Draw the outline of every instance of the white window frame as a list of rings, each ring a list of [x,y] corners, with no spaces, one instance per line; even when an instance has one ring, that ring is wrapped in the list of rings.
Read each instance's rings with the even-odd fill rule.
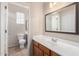
[[[24,13],[20,12],[16,12],[16,23],[19,24],[25,24],[25,17]]]

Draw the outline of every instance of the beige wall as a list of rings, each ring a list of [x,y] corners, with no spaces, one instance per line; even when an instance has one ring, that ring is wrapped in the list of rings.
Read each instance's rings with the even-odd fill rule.
[[[43,7],[42,9],[43,3],[36,3],[34,2],[29,4],[32,4],[28,7],[30,7],[30,12],[29,25],[29,33],[28,46],[28,50],[31,51],[33,51],[29,49],[33,49],[29,47],[32,46],[31,43],[34,35],[38,35],[43,34],[43,19],[44,21],[43,16],[44,16],[43,13]]]
[[[74,2],[57,2],[57,4],[52,6],[52,8],[49,7],[49,3],[47,1],[45,4],[44,2],[43,9],[43,13],[46,14],[54,11],[59,9],[72,3]]]
[[[53,37],[57,37],[62,39],[71,40],[77,42],[79,42],[79,35],[66,34],[60,33],[47,32],[46,33],[44,28],[44,35],[52,36]],[[48,3],[45,3],[43,7],[44,7],[44,11],[43,9],[44,13],[44,14],[54,11],[66,5],[71,4],[69,3],[60,3],[53,7],[54,8],[49,8],[48,5]],[[63,6],[63,4],[64,4],[64,5]]]
[[[42,9],[43,3],[32,3],[31,12],[32,25],[32,29],[31,27],[32,31],[32,35],[36,35],[44,33],[43,32],[42,23],[43,25],[43,12],[42,14],[43,10],[43,7]]]

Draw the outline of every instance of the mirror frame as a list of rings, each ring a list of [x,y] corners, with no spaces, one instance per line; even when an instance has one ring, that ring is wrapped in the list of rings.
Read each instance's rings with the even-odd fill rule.
[[[55,11],[51,12],[47,14],[45,14],[45,32],[48,32],[59,33],[72,34],[77,34],[78,36],[79,32],[79,2],[75,2],[73,3],[72,3],[66,6]],[[71,32],[67,32],[55,31],[46,30],[46,16],[50,14],[60,10],[70,6],[71,6],[74,5],[76,6],[76,12],[75,16],[76,14],[75,21],[76,19],[75,28],[76,32],[75,33]]]

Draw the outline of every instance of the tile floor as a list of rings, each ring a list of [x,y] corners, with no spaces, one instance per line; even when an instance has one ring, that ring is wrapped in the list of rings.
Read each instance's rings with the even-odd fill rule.
[[[27,56],[27,52],[26,48],[22,49],[21,49],[18,47],[10,47],[8,50],[8,55],[11,56]]]

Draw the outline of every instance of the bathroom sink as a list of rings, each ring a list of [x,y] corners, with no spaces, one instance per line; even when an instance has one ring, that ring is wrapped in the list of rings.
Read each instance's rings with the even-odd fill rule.
[[[58,39],[59,38],[53,37],[52,37],[44,35],[39,35],[35,36],[32,38],[40,41],[44,40],[46,42],[55,43],[56,45],[56,43]]]

